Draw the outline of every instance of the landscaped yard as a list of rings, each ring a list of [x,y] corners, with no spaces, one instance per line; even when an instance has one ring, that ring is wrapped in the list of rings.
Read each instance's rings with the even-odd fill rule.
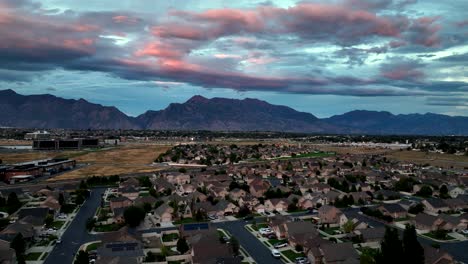
[[[43,253],[41,252],[30,252],[32,253],[28,253],[25,258],[26,261],[34,261],[38,260],[40,256]]]
[[[60,229],[65,223],[65,221],[55,221],[48,227],[53,228]]]
[[[264,223],[258,223],[260,224],[252,225],[252,228],[256,231],[257,231],[261,228],[265,228],[269,227],[268,224]]]
[[[108,232],[115,231],[119,230],[122,226],[117,224],[107,224],[109,225],[105,225],[95,226],[94,230],[97,232]]]
[[[95,242],[90,244],[86,247],[86,251],[89,252],[95,250],[100,246],[101,246],[102,243],[100,242]]]
[[[169,234],[163,234],[162,239],[163,242],[171,242],[177,240],[179,237],[180,236],[176,233],[171,233]]]
[[[328,234],[332,235],[336,235],[338,233],[334,232],[340,230],[340,228],[338,227],[332,227],[330,228],[320,229],[323,231]]]
[[[447,234],[444,235],[438,234],[435,232],[428,232],[430,233],[426,233],[422,235],[435,239],[440,240],[453,240],[456,239],[451,236]]]
[[[305,255],[302,253],[297,253],[292,250],[288,250],[280,252],[287,258],[293,262],[294,262],[296,258],[300,257],[304,257]]]

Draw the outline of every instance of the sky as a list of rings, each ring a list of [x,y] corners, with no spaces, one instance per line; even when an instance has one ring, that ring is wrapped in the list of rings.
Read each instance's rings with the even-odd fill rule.
[[[311,113],[319,117],[326,117],[357,109],[387,111],[394,113],[436,113],[468,116],[468,1],[464,0],[315,0],[305,1],[205,0],[201,1],[189,0],[0,0],[0,89],[12,89],[21,94],[51,94],[66,98],[83,98],[91,102],[116,106],[124,113],[135,116],[149,110],[160,110],[175,102],[181,103],[193,96],[240,98],[257,98],[275,104],[287,105],[297,110]]]

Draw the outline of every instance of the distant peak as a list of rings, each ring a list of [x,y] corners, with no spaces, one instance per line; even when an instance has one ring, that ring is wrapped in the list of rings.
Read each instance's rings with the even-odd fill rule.
[[[187,103],[191,102],[192,103],[205,102],[210,100],[200,95],[196,95],[192,97],[187,101]]]
[[[0,90],[0,93],[5,94],[17,94],[14,90],[10,89],[5,89],[7,90]]]

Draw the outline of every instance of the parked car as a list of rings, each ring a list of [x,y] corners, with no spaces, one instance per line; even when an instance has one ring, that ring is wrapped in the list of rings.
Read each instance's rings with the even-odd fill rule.
[[[271,234],[273,231],[269,228],[260,228],[259,231],[260,234],[264,235]]]
[[[277,239],[277,236],[274,234],[268,234],[267,237],[269,239]]]
[[[308,259],[304,257],[299,257],[295,259],[295,263],[298,264],[308,264],[310,263]]]
[[[281,258],[281,255],[279,251],[275,249],[274,248],[271,252],[272,256],[275,258]]]
[[[463,234],[468,235],[468,230],[461,230],[460,232]]]
[[[279,242],[275,244],[274,247],[274,248],[278,249],[279,248],[287,247],[288,245],[288,243],[283,242]]]

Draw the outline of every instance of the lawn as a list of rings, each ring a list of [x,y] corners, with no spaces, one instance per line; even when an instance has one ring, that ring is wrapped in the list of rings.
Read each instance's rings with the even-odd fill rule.
[[[177,240],[179,237],[180,236],[176,233],[171,233],[169,234],[163,234],[162,239],[163,242],[171,242]]]
[[[289,241],[282,239],[269,239],[268,242],[269,243],[273,246],[277,243],[286,243]]]
[[[333,228],[329,228],[321,229],[321,230],[328,234],[332,235],[336,235],[338,233],[334,232],[340,230],[340,228],[338,227],[331,227]]]
[[[261,228],[265,228],[269,227],[268,224],[264,223],[258,223],[260,224],[252,225],[252,228],[256,231],[257,231]]]
[[[28,253],[25,258],[26,261],[34,261],[38,260],[42,253],[43,252],[30,252],[32,253]]]
[[[444,237],[436,234],[434,232],[431,232],[427,233],[423,234],[423,235],[433,239],[442,240],[453,240],[456,239],[451,236],[447,234]]]
[[[119,230],[122,226],[117,224],[107,224],[109,225],[105,225],[95,226],[94,231],[99,232],[110,232]]]
[[[100,242],[95,242],[90,244],[86,247],[86,251],[89,252],[95,250],[100,246],[101,246],[102,243]]]
[[[55,221],[48,227],[52,228],[56,228],[57,230],[61,228],[65,223],[65,221]]]
[[[281,255],[282,254],[291,261],[294,262],[296,258],[300,257],[304,257],[306,256],[302,253],[297,253],[292,250],[287,250],[285,251],[281,251]]]

